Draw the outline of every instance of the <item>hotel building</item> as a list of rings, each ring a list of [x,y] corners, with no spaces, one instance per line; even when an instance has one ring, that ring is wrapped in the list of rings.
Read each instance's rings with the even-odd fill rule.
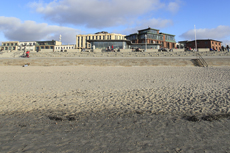
[[[132,47],[139,47],[143,49],[144,49],[146,43],[148,49],[158,49],[159,47],[171,49],[171,48],[175,48],[176,43],[175,39],[175,35],[163,33],[160,33],[158,29],[153,29],[149,27],[149,28],[141,30],[138,30],[138,33],[131,34],[126,36],[126,39],[131,41],[132,43]]]
[[[125,41],[126,43],[125,35],[120,34],[110,33],[103,31],[101,32],[100,32],[93,34],[81,35],[83,34],[76,35],[76,49],[84,49],[82,48],[89,49],[104,49],[108,47],[113,45],[115,49],[116,48],[125,48],[126,46]]]

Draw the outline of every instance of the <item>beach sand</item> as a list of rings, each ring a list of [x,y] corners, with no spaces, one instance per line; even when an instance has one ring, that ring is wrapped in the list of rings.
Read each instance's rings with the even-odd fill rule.
[[[0,123],[0,152],[230,152],[230,67],[212,67],[208,68],[192,67],[106,67],[87,66],[43,67],[30,66],[25,67],[8,66],[4,67],[0,67]]]

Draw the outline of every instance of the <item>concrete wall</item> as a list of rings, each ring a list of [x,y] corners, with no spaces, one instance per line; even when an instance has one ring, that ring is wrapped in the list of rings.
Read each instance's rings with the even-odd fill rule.
[[[199,48],[198,51],[201,52],[206,52],[211,50],[208,48]]]
[[[41,49],[41,52],[53,52],[53,49]]]
[[[35,58],[37,59],[29,58],[13,58],[9,59],[0,59],[0,66],[22,66],[27,63],[30,63],[30,66],[194,66],[194,64],[191,59],[185,58]],[[229,58],[207,58],[205,59],[209,66],[230,66],[230,62]]]
[[[158,49],[147,49],[146,53],[147,52],[158,52]]]
[[[173,49],[173,52],[184,52],[184,49]]]

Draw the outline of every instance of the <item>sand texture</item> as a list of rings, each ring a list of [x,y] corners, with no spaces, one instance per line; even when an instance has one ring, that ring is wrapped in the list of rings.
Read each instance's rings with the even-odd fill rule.
[[[52,67],[33,66],[23,67],[9,66],[0,68],[0,139],[0,152],[230,152],[230,67],[212,67],[208,68],[192,67],[113,67],[80,66]]]

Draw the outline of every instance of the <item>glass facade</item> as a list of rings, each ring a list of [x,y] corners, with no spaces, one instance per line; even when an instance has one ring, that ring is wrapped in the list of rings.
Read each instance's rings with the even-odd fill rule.
[[[148,33],[157,34],[157,30],[152,29],[148,29],[148,30],[141,31],[138,33],[143,34]]]
[[[101,41],[102,42],[90,42],[91,46],[95,46],[95,49],[105,49],[109,47],[110,45],[110,49],[113,44],[113,48],[116,49],[121,48],[119,49],[128,48],[126,42],[117,42],[113,41],[115,42],[111,41],[103,41],[105,42]]]
[[[166,40],[175,41],[175,40],[174,36],[169,35],[165,35],[165,38]]]

